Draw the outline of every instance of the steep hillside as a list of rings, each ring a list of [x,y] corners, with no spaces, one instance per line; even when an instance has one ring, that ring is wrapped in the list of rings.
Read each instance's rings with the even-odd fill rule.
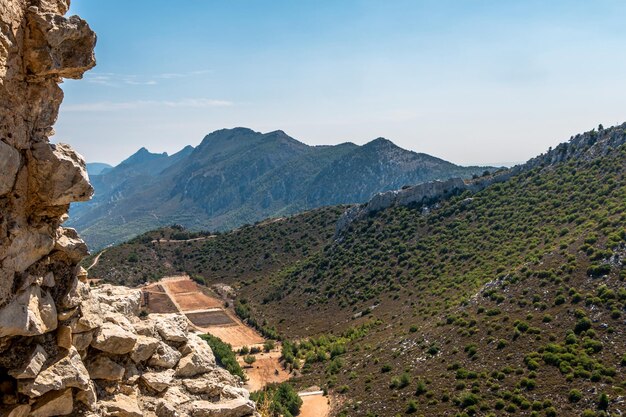
[[[143,148],[118,166],[92,178],[96,196],[89,202],[73,205],[69,225],[77,228],[93,249],[128,239],[152,229],[177,223],[194,230],[226,230],[269,217],[283,216],[323,206],[364,202],[375,193],[425,181],[459,176],[468,177],[484,171],[485,167],[461,167],[433,157],[404,150],[383,139],[377,139],[363,146],[347,143],[334,146],[308,146],[279,131],[263,134],[244,128],[218,130],[207,136],[197,148],[187,147],[175,155],[153,154]]]
[[[585,133],[533,160],[508,181],[493,184],[473,194],[468,191],[430,206],[393,206],[353,222],[339,241],[327,240],[324,247],[313,245],[278,270],[272,268],[253,274],[242,273],[254,262],[247,254],[262,240],[262,233],[227,254],[236,261],[216,273],[194,266],[209,285],[220,281],[222,276],[237,287],[240,294],[237,312],[290,341],[314,337],[311,342],[287,344],[284,354],[288,366],[301,368],[300,385],[318,384],[344,396],[344,408],[336,413],[345,416],[440,415],[477,415],[594,416],[624,414],[626,331],[624,320],[626,300],[626,126]],[[307,246],[309,241],[300,239],[291,243]]]
[[[135,285],[184,272],[188,273],[201,282],[220,282],[231,284],[254,279],[258,276],[268,276],[320,250],[333,236],[337,219],[343,211],[343,207],[329,207],[315,210],[291,217],[271,219],[253,226],[246,226],[228,233],[214,234],[202,232],[193,232],[177,227],[168,227],[145,233],[129,241],[108,249],[101,254],[92,255],[84,260],[82,264],[88,267],[98,256],[98,262],[90,270],[90,275],[113,283]]]

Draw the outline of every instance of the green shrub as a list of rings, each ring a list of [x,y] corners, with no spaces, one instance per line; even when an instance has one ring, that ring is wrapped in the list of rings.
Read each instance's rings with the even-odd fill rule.
[[[568,395],[569,402],[575,403],[581,400],[582,398],[582,392],[576,389],[571,389]]]
[[[243,370],[237,361],[235,354],[230,345],[223,342],[218,338],[211,335],[206,334],[199,336],[208,343],[215,357],[217,364],[221,366],[234,375],[246,380],[247,378]]]
[[[299,414],[302,404],[302,400],[291,384],[285,382],[280,384],[271,384],[265,387],[262,391],[258,391],[251,394],[251,399],[259,404],[269,401],[271,417],[277,417],[281,416],[286,417],[293,417]]]

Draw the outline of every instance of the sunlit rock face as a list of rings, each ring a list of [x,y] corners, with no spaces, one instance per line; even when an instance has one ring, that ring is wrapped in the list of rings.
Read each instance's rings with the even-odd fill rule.
[[[85,21],[76,16],[64,17],[70,0],[3,0],[0,4],[0,416],[30,416],[45,417],[63,415],[126,416],[254,415],[255,408],[239,380],[217,366],[210,348],[196,335],[188,331],[185,317],[177,315],[137,316],[141,295],[139,290],[106,286],[91,291],[87,281],[87,272],[77,264],[87,253],[87,248],[74,229],[61,227],[71,202],[88,200],[93,192],[85,168],[85,161],[69,145],[49,143],[63,95],[59,85],[63,78],[80,79],[84,72],[95,66],[94,49],[97,37]]]

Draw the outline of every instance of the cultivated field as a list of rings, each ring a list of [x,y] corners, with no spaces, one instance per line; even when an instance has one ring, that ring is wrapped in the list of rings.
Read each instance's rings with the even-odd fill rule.
[[[204,311],[200,312],[188,313],[186,315],[191,322],[196,326],[201,327],[221,326],[228,325],[237,325],[229,315],[225,313],[223,309],[217,309],[213,311]]]

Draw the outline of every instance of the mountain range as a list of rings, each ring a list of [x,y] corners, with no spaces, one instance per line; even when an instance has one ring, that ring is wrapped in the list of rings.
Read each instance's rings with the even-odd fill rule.
[[[226,284],[237,291],[233,311],[268,337],[282,340],[282,364],[296,376],[289,381],[301,389],[317,385],[336,399],[333,417],[407,416],[617,416],[626,413],[626,323],[626,124],[582,133],[520,166],[472,180],[454,193],[440,192],[441,198],[389,200],[390,204],[380,204],[380,196],[356,208],[369,211],[366,216],[355,216],[339,237],[336,233],[338,221],[355,207],[327,207],[210,236],[176,227],[152,231],[102,252],[89,275],[114,283],[135,285],[184,272],[208,287],[223,288]],[[398,191],[396,197],[424,189],[419,186]],[[94,263],[95,256],[84,260],[85,267]]]
[[[89,164],[90,178],[95,190],[94,198],[89,202],[72,205],[69,226],[76,228],[91,247],[95,249],[126,240],[151,229],[173,224],[179,224],[191,229],[227,230],[270,217],[279,217],[322,206],[365,202],[377,193],[431,180],[458,177],[467,178],[484,172],[488,167],[462,167],[432,156],[402,149],[386,139],[378,138],[362,146],[347,142],[333,146],[309,146],[280,131],[261,133],[245,128],[219,130],[207,135],[197,147],[188,146],[173,155],[152,153],[144,147],[115,167]]]

